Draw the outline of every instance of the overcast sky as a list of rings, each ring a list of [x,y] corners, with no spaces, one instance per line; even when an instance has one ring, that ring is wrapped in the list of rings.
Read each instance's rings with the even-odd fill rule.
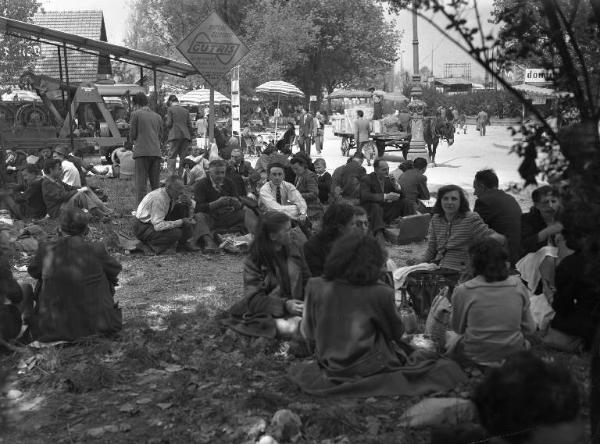
[[[448,40],[432,26],[419,18],[418,23],[420,66],[432,67],[432,48],[434,73],[438,78],[444,75],[444,63],[467,63],[472,62],[471,70],[473,76],[483,76],[483,71],[469,57]],[[127,32],[127,24],[130,8],[130,0],[42,0],[43,7],[47,10],[103,10],[108,39],[110,43],[122,44]],[[402,60],[405,70],[412,71],[412,16],[410,12],[404,11],[397,16],[398,29],[404,30],[404,37],[401,44]],[[491,28],[487,21],[490,16],[493,0],[479,0],[478,4],[483,16],[484,27]],[[445,27],[445,21],[439,17],[435,20],[441,27]]]

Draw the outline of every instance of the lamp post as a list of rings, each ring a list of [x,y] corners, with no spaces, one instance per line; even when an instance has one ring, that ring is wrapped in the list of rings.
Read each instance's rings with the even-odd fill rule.
[[[426,104],[420,99],[422,95],[422,90],[420,84],[418,44],[417,19],[416,2],[413,0],[413,15],[412,19],[413,29],[413,85],[411,91],[411,101],[408,106],[411,118],[411,139],[407,156],[407,160],[412,160],[418,157],[426,157],[427,155],[423,133],[423,116]]]

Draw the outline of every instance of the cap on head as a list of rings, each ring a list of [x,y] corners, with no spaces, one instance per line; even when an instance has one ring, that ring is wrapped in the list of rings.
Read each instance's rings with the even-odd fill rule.
[[[60,154],[66,157],[69,151],[67,146],[65,145],[57,145],[54,149],[53,151]]]

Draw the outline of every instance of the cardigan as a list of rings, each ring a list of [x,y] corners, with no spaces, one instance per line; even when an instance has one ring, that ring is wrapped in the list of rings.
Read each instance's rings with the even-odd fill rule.
[[[461,271],[469,264],[470,260],[468,253],[468,249],[476,238],[491,236],[497,233],[486,225],[478,214],[473,212],[468,212],[463,215],[457,214],[451,222],[447,221],[444,215],[434,214],[430,222],[428,234],[428,246],[424,257],[423,262],[432,262],[437,263],[443,268],[447,268]]]

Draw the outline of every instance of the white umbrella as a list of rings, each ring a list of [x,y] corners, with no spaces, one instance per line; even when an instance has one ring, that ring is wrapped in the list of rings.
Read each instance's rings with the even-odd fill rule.
[[[199,105],[209,103],[210,99],[210,89],[198,89],[197,90],[191,91],[185,94],[178,96],[179,101],[183,104]],[[214,93],[214,102],[225,102],[230,103],[230,99],[218,92],[216,90]]]
[[[2,95],[2,101],[40,101],[41,103],[41,99],[36,92],[28,90],[15,89],[11,91],[13,92],[7,93]]]
[[[283,81],[269,81],[257,87],[255,91],[258,93],[272,94],[280,96],[293,97],[297,97],[304,98],[305,96],[303,92],[293,84]]]
[[[277,95],[277,108],[279,108],[279,104],[280,96],[289,97],[297,97],[304,98],[305,96],[303,92],[293,84],[283,81],[270,81],[260,85],[255,89],[256,93],[268,94]],[[275,119],[275,134],[277,137],[277,119]]]

